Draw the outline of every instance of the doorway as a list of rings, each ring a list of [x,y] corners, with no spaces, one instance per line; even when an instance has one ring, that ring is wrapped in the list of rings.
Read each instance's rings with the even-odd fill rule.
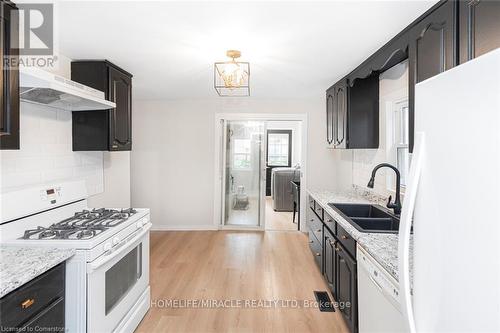
[[[302,126],[300,121],[282,121],[268,121],[266,128],[266,213],[266,230],[270,230],[291,231],[299,229],[300,219],[300,191],[297,191],[300,186],[301,146],[301,134]]]
[[[214,207],[214,222],[219,229],[243,229],[293,231],[300,230],[300,221],[305,210],[300,208],[303,204],[299,198],[305,196],[305,188],[299,185],[305,181],[302,176],[305,170],[305,134],[307,117],[303,115],[272,115],[236,114],[217,114],[216,119],[216,129],[219,134],[216,138],[217,177]],[[292,186],[292,180],[296,185]]]
[[[262,221],[260,212],[263,205],[263,193],[262,160],[264,151],[263,142],[265,130],[265,123],[262,121],[251,121],[229,120],[225,122],[225,146],[224,161],[225,166],[224,193],[224,226],[256,227],[255,228],[261,227]]]

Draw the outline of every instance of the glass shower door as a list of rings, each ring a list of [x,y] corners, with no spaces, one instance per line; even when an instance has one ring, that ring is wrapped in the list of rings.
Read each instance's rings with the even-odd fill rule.
[[[263,227],[263,191],[265,186],[263,186],[263,158],[264,154],[263,150],[265,137],[265,123],[261,121],[248,121],[230,120],[226,121],[224,153],[225,166],[224,175],[223,221],[225,226],[258,227]]]

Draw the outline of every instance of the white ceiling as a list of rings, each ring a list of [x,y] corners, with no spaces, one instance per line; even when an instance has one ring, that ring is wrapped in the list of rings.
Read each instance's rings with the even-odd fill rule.
[[[251,84],[252,96],[259,98],[305,98],[322,94],[331,84],[351,70],[436,2],[432,1],[400,1],[262,2],[183,2],[113,1],[109,2],[75,1],[58,3],[57,10],[60,52],[73,59],[107,59],[134,74],[134,99],[153,99],[218,98],[213,86],[213,65],[215,61],[225,60],[225,50],[233,48],[242,50],[242,60],[251,62]]]

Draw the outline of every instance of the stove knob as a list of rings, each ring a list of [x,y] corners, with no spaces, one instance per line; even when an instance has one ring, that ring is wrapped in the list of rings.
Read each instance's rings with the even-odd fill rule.
[[[104,251],[108,251],[111,250],[112,246],[112,244],[108,242],[109,243],[104,244]]]
[[[121,240],[117,237],[114,237],[112,240],[113,245],[117,245],[120,241]]]
[[[142,221],[141,220],[137,222],[136,225],[137,229],[140,229],[143,225]]]

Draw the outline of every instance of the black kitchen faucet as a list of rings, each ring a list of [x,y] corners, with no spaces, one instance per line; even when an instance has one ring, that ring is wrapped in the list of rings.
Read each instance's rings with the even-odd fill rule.
[[[374,167],[371,177],[366,187],[373,188],[374,186],[375,177],[377,170],[383,167],[387,167],[393,170],[396,174],[396,197],[394,203],[391,203],[392,197],[393,196],[389,196],[388,202],[386,206],[391,209],[393,209],[396,215],[400,215],[402,206],[400,196],[400,173],[398,169],[392,165],[387,163],[382,163]]]

